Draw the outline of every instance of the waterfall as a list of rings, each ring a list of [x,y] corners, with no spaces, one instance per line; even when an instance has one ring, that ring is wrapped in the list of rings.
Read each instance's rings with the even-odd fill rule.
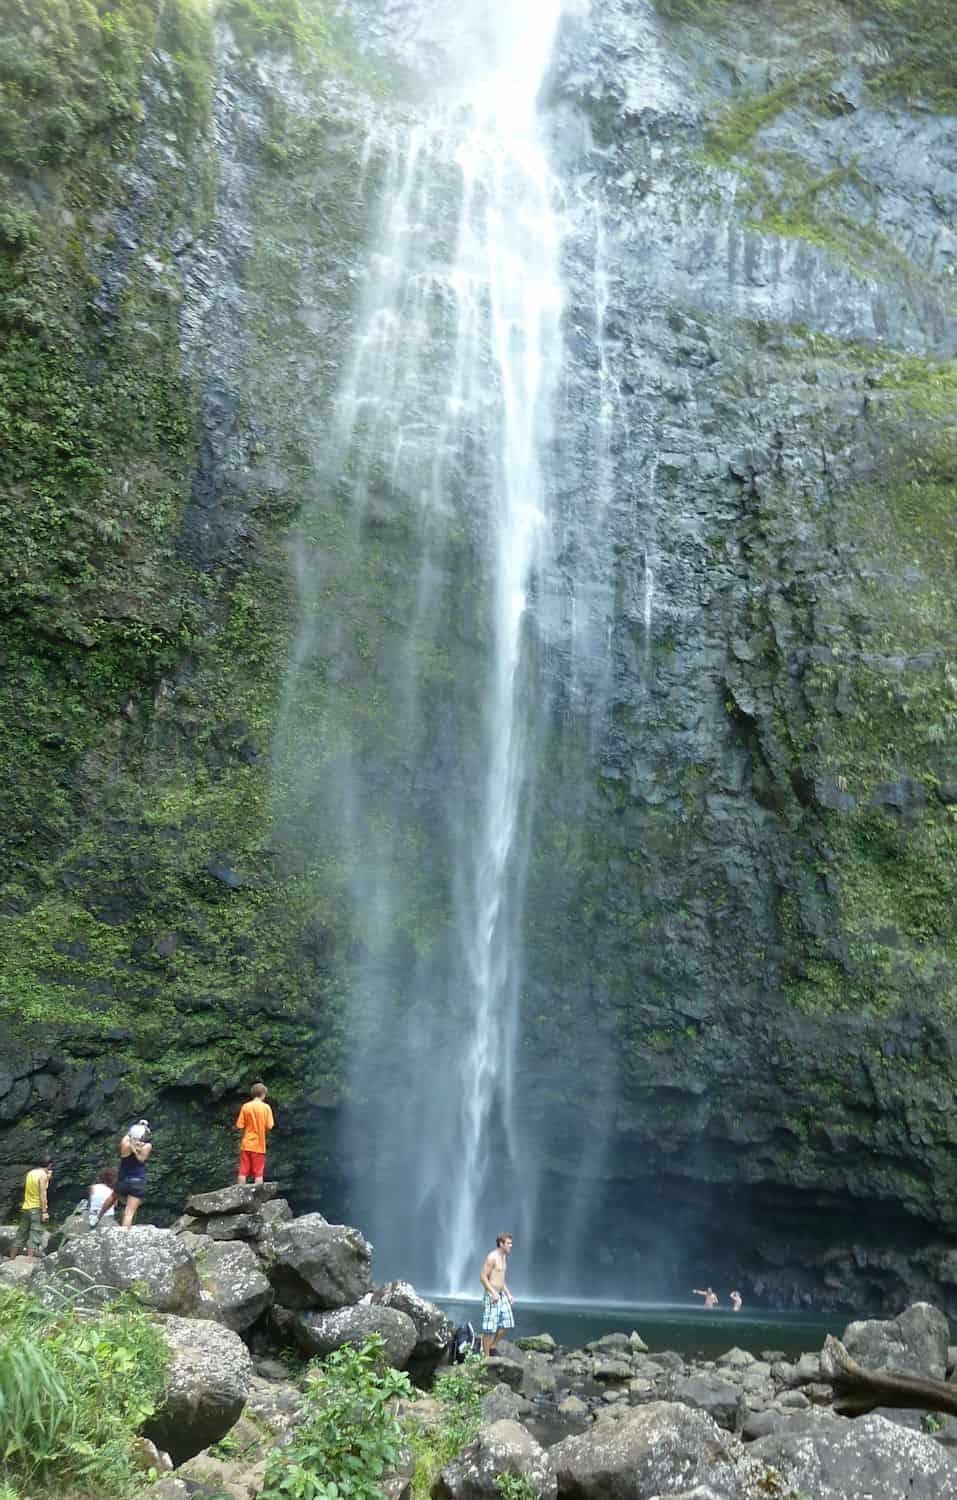
[[[377,1245],[377,1267],[416,1277],[434,1290],[473,1290],[490,1235],[528,1220],[514,1088],[523,964],[522,904],[536,747],[546,710],[537,664],[536,590],[553,549],[547,468],[562,347],[561,218],[537,103],[554,44],[562,0],[475,0],[458,8],[456,54],[433,100],[409,122],[380,122],[370,140],[363,175],[379,184],[381,217],[367,266],[351,356],[317,464],[327,481],[306,511],[298,560],[302,622],[286,686],[280,761],[289,838],[318,870],[318,844],[335,852],[321,872],[330,910],[354,932],[345,1023],[351,1068],[345,1155],[359,1184],[353,1212]],[[353,687],[359,672],[371,679],[366,695]]]

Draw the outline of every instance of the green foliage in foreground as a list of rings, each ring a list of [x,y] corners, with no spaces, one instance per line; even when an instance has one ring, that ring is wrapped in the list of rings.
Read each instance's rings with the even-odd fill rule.
[[[381,1500],[380,1480],[396,1465],[403,1447],[403,1430],[395,1412],[396,1399],[415,1396],[407,1375],[387,1365],[382,1337],[374,1335],[358,1349],[348,1346],[309,1366],[305,1384],[304,1418],[291,1445],[275,1450],[268,1465],[261,1500]]]
[[[414,1412],[402,1421],[397,1414],[397,1400],[414,1401],[415,1392],[407,1376],[386,1364],[383,1339],[375,1334],[359,1348],[346,1347],[308,1367],[305,1382],[305,1416],[292,1444],[276,1450],[271,1457],[261,1495],[263,1500],[381,1500],[383,1480],[410,1450],[414,1460],[413,1494],[416,1500],[426,1500],[436,1475],[477,1433],[481,1420],[479,1376],[482,1366],[477,1358],[439,1374],[430,1393],[442,1406],[442,1419],[436,1424],[419,1423]],[[507,1500],[524,1500],[524,1492],[508,1492]]]
[[[106,1496],[128,1495],[143,1476],[134,1462],[132,1437],[155,1410],[165,1384],[168,1354],[163,1336],[141,1311],[121,1300],[94,1316],[83,1316],[69,1304],[52,1311],[21,1290],[0,1287],[0,1493],[35,1497],[75,1490]]]
[[[428,1500],[435,1477],[475,1436],[481,1424],[481,1397],[479,1383],[482,1361],[476,1356],[468,1356],[463,1364],[448,1369],[436,1378],[430,1394],[443,1405],[443,1417],[439,1423],[429,1428],[419,1428],[413,1413],[410,1423],[410,1440],[415,1462],[413,1477],[413,1500]]]

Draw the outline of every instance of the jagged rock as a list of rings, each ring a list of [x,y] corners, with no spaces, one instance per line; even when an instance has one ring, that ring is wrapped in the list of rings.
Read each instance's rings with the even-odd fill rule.
[[[633,1353],[648,1353],[648,1347],[637,1331],[633,1330],[629,1336],[629,1344]]]
[[[497,1483],[498,1475],[524,1476],[538,1500],[553,1500],[557,1493],[555,1477],[549,1467],[545,1452],[523,1427],[514,1421],[502,1420],[482,1429],[474,1440],[438,1476],[431,1489],[432,1500],[495,1500],[502,1494]]]
[[[411,1318],[393,1308],[365,1303],[322,1312],[299,1311],[277,1308],[273,1315],[276,1326],[293,1337],[300,1348],[310,1355],[324,1356],[347,1344],[359,1345],[372,1334],[381,1335],[385,1343],[385,1355],[390,1364],[403,1370],[406,1366],[417,1341],[416,1327]]]
[[[677,1403],[657,1402],[626,1410],[618,1420],[561,1441],[548,1451],[548,1464],[556,1478],[559,1500],[640,1500],[692,1489],[698,1484],[719,1494],[737,1494],[735,1465],[724,1434],[706,1414]]]
[[[250,1246],[243,1243],[221,1243],[204,1239],[195,1255],[202,1291],[198,1316],[211,1318],[236,1332],[241,1332],[250,1326],[274,1300],[274,1292]]]
[[[93,1234],[71,1240],[56,1253],[39,1262],[34,1284],[41,1297],[52,1284],[79,1286],[93,1300],[103,1300],[135,1288],[144,1305],[159,1311],[189,1316],[199,1308],[201,1293],[200,1281],[192,1255],[179,1237],[170,1230],[134,1225],[130,1230],[117,1227],[99,1229]]]
[[[433,1371],[450,1346],[455,1329],[453,1321],[434,1304],[419,1296],[410,1283],[398,1279],[376,1289],[372,1296],[373,1305],[391,1307],[411,1318],[417,1333],[417,1341],[409,1361],[409,1369],[418,1379],[424,1379]]]
[[[337,1309],[355,1304],[372,1290],[371,1273],[371,1247],[358,1230],[348,1226],[328,1224],[320,1214],[309,1214],[272,1228],[260,1247],[263,1263],[279,1303],[290,1308]]]
[[[190,1318],[168,1317],[160,1324],[171,1355],[168,1383],[159,1411],[145,1424],[143,1431],[179,1465],[226,1434],[240,1416],[248,1396],[252,1374],[252,1358],[236,1333],[215,1323]]]
[[[755,1441],[749,1452],[778,1470],[795,1491],[813,1496],[815,1500],[847,1500],[851,1496],[867,1496],[869,1500],[899,1500],[906,1495],[926,1500],[953,1500],[957,1492],[957,1469],[951,1456],[932,1438],[899,1426],[874,1413],[852,1420],[821,1412],[813,1417],[793,1418],[784,1429]]]

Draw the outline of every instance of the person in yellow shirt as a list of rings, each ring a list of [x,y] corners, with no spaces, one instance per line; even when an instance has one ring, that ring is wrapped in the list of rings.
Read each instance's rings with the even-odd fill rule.
[[[249,1175],[253,1176],[256,1185],[263,1184],[266,1158],[266,1135],[273,1129],[274,1121],[272,1110],[266,1102],[267,1090],[264,1084],[256,1083],[252,1086],[250,1100],[243,1105],[235,1122],[235,1128],[244,1131],[241,1142],[237,1181],[244,1186]]]
[[[9,1251],[9,1259],[25,1252],[28,1259],[34,1259],[43,1242],[44,1225],[49,1219],[47,1192],[53,1173],[53,1160],[47,1157],[42,1160],[38,1166],[26,1174],[19,1226],[15,1240]]]

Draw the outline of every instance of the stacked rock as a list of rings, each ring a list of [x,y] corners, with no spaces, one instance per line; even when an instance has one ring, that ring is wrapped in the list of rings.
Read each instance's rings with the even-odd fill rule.
[[[179,1463],[217,1439],[236,1421],[249,1392],[253,1364],[245,1341],[255,1332],[256,1341],[283,1347],[293,1343],[308,1355],[327,1354],[346,1344],[361,1344],[371,1333],[383,1336],[387,1360],[417,1380],[427,1380],[449,1347],[454,1329],[449,1319],[405,1282],[393,1282],[373,1291],[372,1247],[357,1228],[328,1222],[319,1212],[296,1217],[274,1185],[235,1186],[189,1197],[184,1215],[168,1230],[141,1224],[128,1231],[114,1226],[68,1237],[59,1251],[34,1264],[33,1286],[41,1297],[59,1298],[69,1286],[87,1303],[101,1302],[131,1290],[162,1319],[172,1358],[168,1399],[148,1432]]]

